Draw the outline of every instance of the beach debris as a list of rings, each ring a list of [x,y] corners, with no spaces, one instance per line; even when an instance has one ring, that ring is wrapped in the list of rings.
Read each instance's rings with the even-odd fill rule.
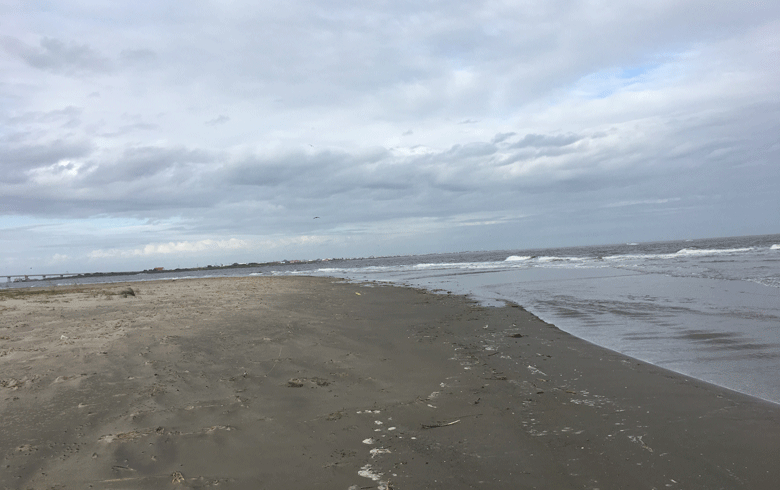
[[[171,474],[172,482],[172,483],[176,484],[178,483],[182,483],[186,480],[185,479],[182,473],[178,471],[176,471]]]
[[[640,445],[642,448],[652,453],[654,452],[653,449],[646,445],[642,439],[645,436],[628,436],[629,440]]]
[[[280,359],[281,361],[282,346],[280,346],[279,354],[278,355],[276,359],[274,359],[274,363],[270,370],[265,374],[262,376],[267,377],[274,370],[278,363]],[[269,338],[265,338],[269,341],[272,340]]]
[[[432,424],[421,424],[422,429],[428,429],[444,427],[453,425],[458,423],[462,420],[459,419],[451,422],[440,422]]]
[[[369,451],[371,455],[372,459],[377,456],[381,454],[389,454],[392,452],[388,449],[380,448],[374,448]]]
[[[572,399],[571,399],[570,403],[577,405],[584,405],[592,407],[596,407],[596,402],[593,400]]]
[[[17,453],[18,452],[25,453],[31,453],[38,450],[37,446],[34,446],[29,444],[25,444],[16,448]]]
[[[343,411],[338,411],[330,413],[326,418],[326,420],[331,421],[335,421],[340,419],[345,416],[346,416],[346,411],[341,410]]]
[[[216,426],[209,427],[203,429],[203,432],[209,434],[219,430],[231,431],[233,427],[227,426],[218,425]]]
[[[59,377],[55,378],[52,384],[65,382],[71,380],[82,377],[87,376],[87,374],[83,373],[79,375],[74,374],[74,375],[57,376]]]
[[[516,334],[511,334],[506,337],[515,338],[521,338],[525,336],[519,333],[514,333]]]
[[[116,440],[121,441],[131,441],[139,439],[146,436],[154,434],[161,435],[165,434],[165,430],[162,426],[154,428],[148,428],[115,434],[110,434],[102,436],[98,439],[99,442],[110,443]]]
[[[363,444],[371,445],[375,444],[376,441],[372,438],[367,438],[362,441]]]
[[[331,383],[328,379],[316,377],[310,378],[292,378],[287,382],[287,386],[296,388],[303,387],[307,383],[311,384],[312,389],[315,385],[321,387],[329,386]]]
[[[362,477],[370,479],[374,481],[380,480],[382,474],[374,471],[370,464],[366,464],[358,471],[358,475]]]
[[[547,376],[546,373],[543,372],[535,367],[531,365],[528,365],[527,367],[532,373],[543,376]]]
[[[24,382],[23,380],[14,379],[13,377],[8,379],[4,379],[0,380],[0,387],[15,390],[22,386]]]

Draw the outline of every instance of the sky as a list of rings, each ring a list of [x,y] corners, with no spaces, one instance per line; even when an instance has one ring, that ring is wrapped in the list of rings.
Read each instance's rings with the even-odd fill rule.
[[[780,233],[780,1],[655,0],[651,2],[598,0],[296,1],[0,0],[0,274],[143,270],[266,261],[548,247]]]

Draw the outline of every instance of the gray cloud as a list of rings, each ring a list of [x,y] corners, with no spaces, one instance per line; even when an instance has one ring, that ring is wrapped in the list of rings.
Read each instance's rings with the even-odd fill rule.
[[[89,154],[93,149],[91,144],[84,142],[71,142],[60,140],[50,142],[29,144],[7,145],[0,142],[0,148],[2,148],[2,166],[3,170],[0,181],[5,182],[20,183],[29,180],[29,171],[42,167],[55,165],[60,162],[65,162],[79,159]]]
[[[90,166],[89,171],[85,178],[84,182],[92,185],[103,185],[111,183],[143,182],[147,185],[150,178],[160,178],[161,185],[153,185],[157,191],[174,182],[188,179],[197,165],[213,161],[213,157],[206,152],[198,150],[190,150],[179,148],[133,147],[124,150],[113,162],[101,161]]]
[[[30,112],[8,118],[7,123],[12,125],[23,124],[65,124],[71,126],[77,124],[84,109],[73,106],[68,106],[64,108],[50,111],[42,111]]]
[[[8,36],[3,36],[0,41],[5,50],[9,53],[17,56],[32,67],[57,73],[72,74],[83,72],[92,72],[103,73],[111,71],[112,65],[108,59],[100,55],[87,45],[64,42],[55,38],[43,37],[40,41],[40,47],[31,47],[18,39]]]
[[[508,132],[506,133],[498,133],[493,137],[494,138],[490,141],[495,144],[501,143],[513,136],[517,134],[513,132]]]
[[[128,49],[122,50],[119,54],[119,60],[125,65],[137,67],[156,61],[159,58],[153,50],[141,48],[139,49]]]
[[[525,134],[527,135],[509,147],[514,148],[520,148],[533,147],[537,148],[552,147],[561,147],[570,145],[580,140],[579,136],[572,134],[549,136],[551,135],[531,134]]]
[[[204,124],[209,125],[216,125],[223,124],[229,121],[230,121],[230,117],[224,115],[220,115],[217,117],[209,120]]]

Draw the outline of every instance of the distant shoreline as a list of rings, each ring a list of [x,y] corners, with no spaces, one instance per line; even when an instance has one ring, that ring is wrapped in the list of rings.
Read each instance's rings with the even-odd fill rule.
[[[200,272],[241,269],[248,268],[266,267],[322,263],[341,262],[358,259],[346,259],[340,258],[335,259],[294,260],[290,261],[277,261],[261,263],[236,263],[229,265],[210,265],[202,267],[182,268],[168,269],[162,268],[158,268],[135,271],[113,272],[71,273],[23,274],[15,274],[0,276],[0,287],[3,283],[2,278],[19,277],[33,277],[30,279],[14,280],[5,282],[5,284],[34,283],[48,282],[53,280],[79,278],[134,276],[142,274],[160,274],[184,272]],[[44,278],[36,278],[40,276],[48,276]]]

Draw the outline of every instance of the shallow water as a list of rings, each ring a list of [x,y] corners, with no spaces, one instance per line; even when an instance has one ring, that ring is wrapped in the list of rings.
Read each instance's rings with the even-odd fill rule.
[[[461,262],[371,265],[363,267],[319,270],[320,274],[338,275],[355,280],[377,280],[470,295],[489,305],[508,300],[522,305],[543,319],[581,338],[642,360],[760,398],[780,403],[780,252],[780,235],[682,242],[493,253],[490,259],[480,263],[472,254],[462,254]]]

